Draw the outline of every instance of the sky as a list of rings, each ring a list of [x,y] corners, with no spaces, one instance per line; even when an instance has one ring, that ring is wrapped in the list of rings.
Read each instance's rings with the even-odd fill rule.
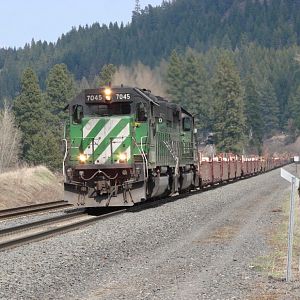
[[[61,35],[70,31],[72,27],[81,25],[85,26],[86,24],[90,25],[96,22],[103,24],[108,24],[116,21],[120,24],[122,20],[126,24],[131,21],[131,16],[135,6],[135,0],[0,0],[0,9],[1,13],[0,22],[0,48],[15,47],[23,47],[26,43],[30,43],[33,37],[35,41],[40,40],[50,42],[56,42]],[[149,4],[153,6],[160,5],[163,0],[140,0],[141,8],[143,8]]]

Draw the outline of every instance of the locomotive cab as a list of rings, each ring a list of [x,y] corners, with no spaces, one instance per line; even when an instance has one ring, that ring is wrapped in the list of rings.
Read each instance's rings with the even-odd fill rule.
[[[146,160],[148,128],[148,117],[149,105],[142,97],[143,93],[139,94],[134,89],[125,87],[113,88],[105,88],[86,90],[77,96],[69,105],[69,121],[66,129],[68,145],[64,161],[65,187],[65,199],[77,205],[94,206],[123,206],[134,204],[134,198],[143,199],[145,195],[144,188],[134,197],[133,193],[144,185],[146,173]]]

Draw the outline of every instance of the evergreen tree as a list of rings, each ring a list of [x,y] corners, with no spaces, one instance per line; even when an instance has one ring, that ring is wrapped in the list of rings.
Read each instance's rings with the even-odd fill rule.
[[[209,93],[207,73],[201,60],[193,51],[189,50],[186,54],[185,58],[183,62],[181,78],[184,80],[181,83],[183,90],[181,102],[181,105],[185,107],[188,111],[194,115],[196,123],[197,128],[203,131],[207,131],[211,124],[211,114],[212,116]]]
[[[113,64],[106,64],[108,65],[104,65],[100,73],[99,78],[99,86],[103,86],[111,84],[114,75],[117,69]]]
[[[215,106],[214,131],[216,139],[216,144],[219,151],[226,152],[242,153],[245,140],[244,132],[245,128],[244,105],[244,92],[238,72],[233,62],[228,55],[222,55],[217,66],[215,77],[213,83],[213,88],[215,99]]]
[[[232,50],[232,43],[228,35],[229,34],[225,34],[225,35],[222,40],[221,44],[221,48],[223,48],[227,50]]]
[[[280,1],[227,1],[195,0],[163,1],[161,6],[157,7],[148,6],[144,9],[140,10],[140,0],[135,0],[135,16],[130,24],[118,26],[112,23],[108,26],[95,23],[90,26],[80,26],[61,36],[56,43],[48,43],[34,40],[23,48],[17,49],[0,49],[0,99],[7,97],[14,98],[19,88],[21,73],[30,64],[38,74],[42,89],[44,89],[47,70],[57,63],[65,63],[78,81],[84,77],[91,80],[103,66],[108,62],[118,66],[122,64],[127,65],[140,61],[152,67],[157,64],[160,60],[168,57],[173,49],[179,49],[184,51],[188,46],[203,51],[207,51],[217,46],[222,46],[228,49],[238,49],[246,42],[253,42],[262,47],[278,49],[288,47],[292,48],[300,42],[300,32],[299,1],[292,0]],[[272,80],[279,102],[281,98],[278,93],[280,87],[275,86]],[[271,62],[274,57],[270,57]]]
[[[296,129],[297,128],[299,132],[300,130],[300,84],[297,89],[292,93],[289,99],[289,104],[290,118],[292,121]]]
[[[56,64],[50,71],[46,81],[47,84],[46,89],[46,95],[49,109],[47,117],[48,128],[47,133],[48,146],[44,145],[44,159],[47,158],[48,164],[52,169],[58,169],[61,165],[63,157],[63,154],[60,150],[60,146],[63,135],[63,122],[67,120],[67,116],[63,109],[74,96],[75,92],[74,81],[72,76],[64,64]],[[35,153],[34,148],[30,152],[31,157],[33,158],[35,162],[39,162],[43,159],[39,153]],[[41,135],[35,135],[34,138],[35,143],[44,144],[41,140],[44,137]]]
[[[180,104],[183,101],[184,97],[183,84],[184,80],[183,75],[183,60],[177,53],[174,49],[169,59],[169,63],[168,63],[166,79],[167,88],[167,92],[170,96],[173,102]]]
[[[19,96],[14,100],[13,108],[16,118],[16,120],[22,132],[22,139],[23,147],[22,156],[25,160],[32,161],[28,153],[31,148],[33,144],[33,136],[39,133],[43,133],[45,129],[46,109],[45,102],[43,98],[40,90],[38,81],[37,77],[35,73],[31,68],[27,68],[24,72],[22,76],[21,85],[21,92]],[[44,150],[40,148],[36,151],[41,151]]]
[[[50,71],[47,78],[46,83],[46,91],[48,103],[50,110],[53,115],[60,115],[64,107],[68,104],[69,100],[73,98],[75,93],[75,89],[74,82],[73,78],[71,74],[68,70],[66,64],[56,64]]]
[[[270,137],[279,127],[279,111],[278,102],[275,91],[272,85],[269,80],[264,80],[264,81],[260,83],[259,92],[260,97],[261,107],[263,118],[264,130],[264,134],[266,137]]]
[[[133,18],[137,17],[139,14],[140,16],[141,10],[140,0],[135,0],[135,7],[133,13]]]
[[[245,80],[245,112],[247,128],[247,132],[249,137],[249,141],[250,151],[252,147],[260,155],[262,150],[263,130],[263,125],[264,125],[262,117],[262,113],[259,94],[257,88],[253,75],[252,76],[248,75]]]
[[[63,155],[60,149],[60,140],[61,142],[60,136],[58,136],[49,129],[45,129],[43,132],[39,132],[31,137],[32,144],[27,154],[28,158],[28,161],[33,163],[36,165],[43,164],[47,166],[51,169],[56,171],[60,169],[62,165]]]

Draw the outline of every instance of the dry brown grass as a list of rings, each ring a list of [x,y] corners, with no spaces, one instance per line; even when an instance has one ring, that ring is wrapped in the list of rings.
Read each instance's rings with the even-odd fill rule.
[[[193,243],[211,244],[212,243],[224,243],[231,240],[235,235],[238,230],[239,229],[235,226],[223,226],[218,228],[213,232],[213,233],[204,239],[198,240],[193,241]]]
[[[62,199],[63,194],[63,190],[60,178],[52,173],[44,166],[38,166],[36,167],[25,167],[12,171],[7,172],[0,174],[0,209],[16,207],[25,205],[48,202]]]
[[[258,258],[256,265],[258,269],[263,271],[273,278],[277,279],[284,278],[286,269],[287,252],[287,248],[289,213],[289,199],[287,198],[281,209],[275,209],[272,211],[278,213],[279,223],[274,227],[272,232],[269,232],[269,243],[271,251],[268,255]],[[300,251],[300,231],[299,208],[299,203],[298,196],[296,196],[297,201],[295,205],[295,220],[293,250],[293,273],[297,275],[298,261],[297,255]]]
[[[256,284],[253,294],[248,300],[273,299],[299,299],[299,297],[293,295],[293,290],[291,286],[289,287],[285,280],[285,275],[287,259],[287,240],[289,217],[289,199],[287,198],[281,208],[275,208],[271,211],[278,214],[278,220],[272,231],[265,233],[269,236],[268,240],[271,250],[269,254],[256,259],[254,266],[256,270],[261,272],[268,277],[268,281],[261,282],[261,284]],[[295,225],[294,232],[293,255],[292,269],[293,273],[293,278],[296,282],[299,280],[298,263],[300,248],[300,231],[299,208],[299,198],[295,206]]]
[[[281,295],[276,294],[271,292],[267,292],[259,295],[256,295],[248,299],[251,300],[276,300],[280,299]]]

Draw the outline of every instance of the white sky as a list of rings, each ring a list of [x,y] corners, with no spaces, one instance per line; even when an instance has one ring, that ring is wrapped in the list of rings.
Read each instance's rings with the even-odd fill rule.
[[[36,41],[40,40],[50,42],[55,42],[62,34],[71,30],[72,26],[86,25],[90,25],[96,22],[107,24],[116,21],[120,24],[122,20],[126,25],[131,19],[132,12],[135,6],[135,0],[0,0],[0,9],[1,13],[0,22],[0,48],[5,47],[23,47],[26,43],[30,43],[33,37]],[[140,0],[142,9],[149,4],[153,6],[160,5],[163,0]]]

